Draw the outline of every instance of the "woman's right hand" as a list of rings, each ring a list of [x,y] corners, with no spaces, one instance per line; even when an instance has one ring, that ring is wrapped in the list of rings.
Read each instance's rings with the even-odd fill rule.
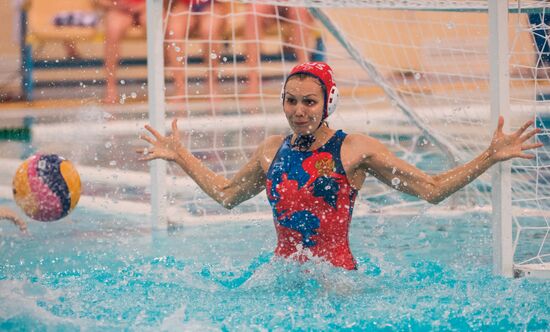
[[[180,137],[177,126],[177,119],[172,120],[172,133],[166,136],[161,135],[161,134],[149,125],[145,125],[145,129],[147,129],[153,137],[149,135],[140,135],[140,140],[141,138],[152,145],[149,147],[137,149],[136,152],[143,155],[139,160],[146,161],[157,159],[162,159],[170,161],[176,160],[178,156],[178,151],[183,148],[183,147],[180,141]]]

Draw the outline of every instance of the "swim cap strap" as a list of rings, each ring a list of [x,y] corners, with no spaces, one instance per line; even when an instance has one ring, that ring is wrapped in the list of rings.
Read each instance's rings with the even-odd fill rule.
[[[313,134],[309,134],[303,135],[298,134],[296,139],[295,139],[294,143],[291,143],[291,148],[294,150],[302,151],[303,152],[309,150],[311,146],[312,146],[316,139],[314,135]]]

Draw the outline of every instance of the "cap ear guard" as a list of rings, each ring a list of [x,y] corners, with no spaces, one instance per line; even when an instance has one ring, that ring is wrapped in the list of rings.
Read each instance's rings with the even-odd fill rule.
[[[331,89],[328,93],[326,105],[326,110],[327,114],[326,114],[325,118],[331,115],[336,110],[339,98],[339,93],[338,88],[334,84]]]

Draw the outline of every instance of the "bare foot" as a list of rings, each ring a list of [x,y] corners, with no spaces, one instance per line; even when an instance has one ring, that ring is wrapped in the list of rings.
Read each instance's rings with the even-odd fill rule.
[[[70,48],[67,53],[67,57],[74,60],[79,59],[83,58],[82,57],[78,51],[74,48]]]
[[[82,57],[78,50],[73,42],[66,42],[65,45],[65,47],[67,58],[72,59],[72,60],[81,59]]]
[[[101,100],[102,105],[103,104],[110,105],[114,105],[119,103],[119,99],[118,96],[113,97],[109,96],[107,96]]]

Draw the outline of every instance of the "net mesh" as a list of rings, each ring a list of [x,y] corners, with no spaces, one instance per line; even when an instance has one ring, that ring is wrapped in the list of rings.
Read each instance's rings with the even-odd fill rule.
[[[309,7],[310,8],[363,8],[386,9],[409,10],[453,11],[488,11],[489,0],[467,0],[449,1],[427,0],[343,0],[336,1],[330,0],[241,0],[242,3],[252,3],[276,5]],[[523,11],[533,9],[537,10],[543,6],[540,0],[508,0],[510,11],[515,11],[519,10]]]
[[[470,160],[487,148],[491,139],[489,75],[489,22],[486,1],[288,1],[220,2],[183,5],[175,0],[169,4],[166,14],[165,55],[167,84],[166,94],[168,115],[184,117],[180,124],[185,144],[212,169],[230,177],[242,166],[261,141],[272,134],[288,134],[289,130],[281,110],[279,97],[282,80],[292,67],[305,59],[326,61],[333,67],[342,98],[338,111],[329,119],[330,126],[350,132],[363,132],[380,139],[400,157],[430,173],[438,172]],[[548,264],[550,260],[549,236],[550,180],[549,97],[550,49],[548,43],[550,16],[550,2],[510,1],[509,23],[511,118],[507,119],[513,131],[526,120],[533,119],[542,131],[533,140],[547,144],[536,151],[535,160],[513,160],[512,177],[515,263],[520,264]],[[182,219],[205,218],[236,219],[270,218],[269,206],[263,193],[229,212],[219,207],[202,193],[177,167],[170,166],[170,178],[179,185],[169,184],[172,220],[177,214]],[[354,214],[358,215],[377,212],[416,213],[435,209],[423,202],[400,193],[369,176],[363,185]],[[489,174],[485,174],[441,205],[447,208],[467,210],[488,208],[491,202]],[[407,185],[395,177],[394,186]],[[311,6],[308,10],[283,5]]]

